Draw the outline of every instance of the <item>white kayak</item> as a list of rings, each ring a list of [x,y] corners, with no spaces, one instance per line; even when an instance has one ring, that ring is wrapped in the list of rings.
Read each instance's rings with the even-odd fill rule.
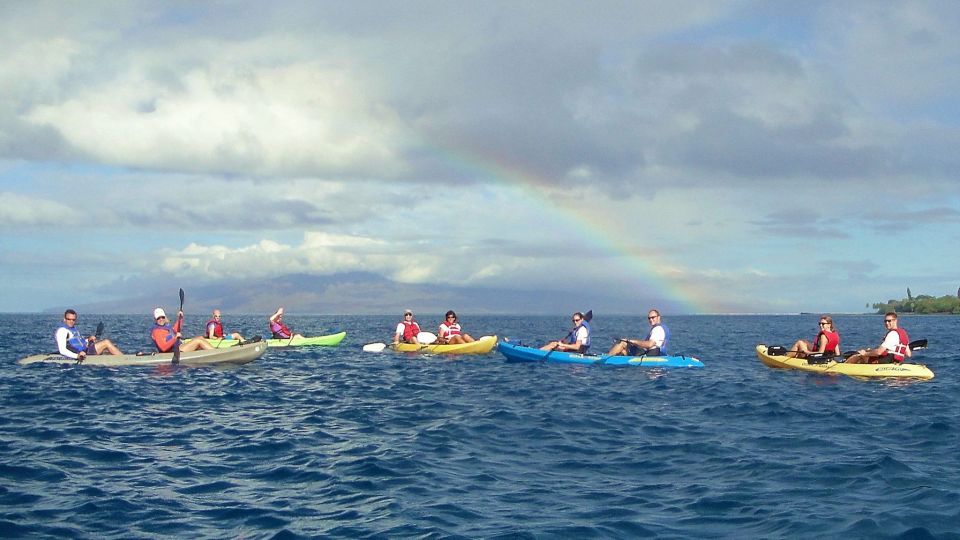
[[[194,367],[218,365],[245,364],[253,361],[261,356],[266,352],[268,346],[262,341],[223,349],[200,350],[180,353],[179,365]],[[127,366],[154,366],[172,363],[173,353],[155,353],[140,355],[129,354],[119,355],[112,355],[108,354],[89,356],[79,365],[112,367]],[[19,360],[19,365],[38,364],[76,364],[77,360],[55,353],[28,356]]]

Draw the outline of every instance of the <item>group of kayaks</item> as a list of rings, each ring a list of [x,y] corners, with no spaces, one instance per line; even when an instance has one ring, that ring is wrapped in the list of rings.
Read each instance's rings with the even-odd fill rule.
[[[488,335],[469,343],[457,344],[422,343],[402,343],[371,348],[364,347],[365,351],[380,351],[388,348],[397,352],[459,355],[464,354],[489,354],[495,347],[508,361],[667,368],[701,368],[705,365],[697,357],[681,355],[647,356],[613,356],[605,354],[586,354],[554,350],[544,350],[508,340],[498,341],[497,335]],[[823,374],[845,375],[860,379],[899,378],[928,380],[934,378],[934,374],[926,365],[909,363],[869,364],[846,364],[841,357],[828,359],[794,358],[786,355],[783,350],[762,344],[756,346],[756,354],[762,363],[770,368],[795,370]],[[214,349],[185,352],[180,355],[179,363],[184,366],[194,367],[250,363],[262,356],[268,348],[327,346],[338,346],[346,336],[346,331],[327,335],[286,339],[272,339],[243,342],[227,339],[211,339]],[[97,366],[154,366],[172,363],[173,353],[102,355],[88,356],[82,365]],[[75,364],[76,360],[55,353],[29,356],[18,361],[21,365],[41,363],[52,364]]]

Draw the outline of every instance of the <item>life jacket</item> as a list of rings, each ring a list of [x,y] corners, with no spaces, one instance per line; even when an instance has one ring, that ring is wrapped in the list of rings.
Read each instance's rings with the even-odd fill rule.
[[[814,348],[818,349],[818,347],[820,336],[824,336],[828,339],[824,353],[834,353],[840,343],[840,337],[838,332],[834,331],[819,331],[812,342]]]
[[[440,326],[440,337],[448,337],[461,334],[461,328],[460,324],[455,322],[451,324],[441,323]]]
[[[581,352],[584,353],[590,347],[591,343],[591,335],[592,333],[590,325],[586,320],[581,320],[581,326],[585,328],[587,332],[587,336],[582,346]],[[578,329],[574,329],[571,333],[568,339],[570,344],[574,344],[577,343],[577,337]]]
[[[175,329],[168,324],[164,325],[155,324],[151,330],[151,339],[159,352],[170,352],[177,340]]]
[[[269,328],[271,331],[274,339],[287,339],[291,337],[291,331],[285,324],[274,321],[269,322]]]
[[[86,352],[88,346],[88,342],[75,327],[71,328],[64,323],[62,323],[60,327],[66,329],[69,334],[66,345],[69,350],[75,353]]]
[[[211,326],[213,326],[213,336],[219,338],[224,338],[222,323],[215,319],[211,319],[206,323],[207,333],[207,338],[209,335],[209,331]]]
[[[893,352],[885,352],[881,357],[891,356],[895,362],[901,363],[904,361],[909,342],[909,337],[907,333],[904,329],[898,327],[898,328],[889,331],[898,333],[899,343]]]
[[[670,336],[670,332],[667,326],[660,324],[652,326],[646,337],[647,341],[651,340],[653,331],[658,326],[662,328],[664,332],[664,337],[663,344],[659,347],[660,351],[660,355],[667,355],[667,348]]]
[[[406,341],[413,339],[420,333],[420,328],[418,324],[414,321],[406,322],[408,321],[401,321],[404,326],[403,333],[403,340]]]

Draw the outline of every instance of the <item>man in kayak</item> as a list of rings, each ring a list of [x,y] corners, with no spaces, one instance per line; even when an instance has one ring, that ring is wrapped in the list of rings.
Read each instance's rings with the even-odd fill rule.
[[[108,339],[97,341],[96,336],[83,337],[76,327],[77,313],[74,309],[67,309],[63,316],[63,324],[57,328],[54,336],[60,354],[69,358],[82,362],[87,356],[104,354],[104,350],[111,355],[119,355],[123,353]]]
[[[413,311],[406,309],[404,313],[403,319],[398,323],[393,340],[394,346],[400,342],[418,344],[417,337],[420,332],[419,324],[414,319]]]
[[[667,355],[667,346],[669,339],[669,330],[661,321],[661,316],[658,310],[652,308],[648,313],[647,319],[651,327],[647,334],[646,338],[642,340],[622,338],[617,341],[608,352],[608,355],[616,355],[639,356],[643,355],[654,356]]]
[[[884,317],[886,332],[883,342],[876,349],[862,349],[848,359],[846,363],[902,363],[906,357],[912,357],[912,352],[909,347],[909,337],[905,329],[898,327],[898,318],[896,312],[887,312]]]
[[[452,309],[445,313],[445,320],[439,326],[437,342],[443,344],[457,344],[470,343],[476,341],[469,334],[463,333],[456,314]]]
[[[562,340],[556,341],[552,341],[541,347],[541,350],[554,351],[552,350],[566,351],[584,354],[586,353],[591,344],[591,328],[589,322],[584,319],[584,314],[578,311],[572,315],[572,320],[574,327],[567,337]]]
[[[159,352],[163,353],[168,352],[172,352],[177,341],[182,339],[181,331],[183,320],[183,311],[178,312],[177,320],[172,327],[168,322],[164,310],[158,306],[153,313],[155,323],[150,333],[151,339]],[[187,352],[199,349],[207,350],[215,348],[202,336],[197,336],[187,341],[180,344],[180,352]]]
[[[812,341],[798,340],[786,354],[787,357],[800,358],[804,358],[813,353],[828,353],[836,356],[840,355],[840,337],[835,328],[834,323],[831,317],[824,315],[819,319],[819,332]]]
[[[269,328],[272,334],[272,339],[283,339],[304,338],[301,334],[295,333],[283,323],[284,308],[281,306],[269,319]]]
[[[219,309],[215,309],[212,313],[212,317],[206,324],[206,337],[208,340],[213,339],[226,339],[221,321],[221,312]],[[229,339],[243,341],[242,335],[236,332],[229,333]]]

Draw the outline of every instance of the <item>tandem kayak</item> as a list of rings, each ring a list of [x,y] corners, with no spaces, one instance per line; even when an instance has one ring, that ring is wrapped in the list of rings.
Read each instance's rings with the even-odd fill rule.
[[[492,351],[497,343],[497,336],[484,336],[470,343],[458,344],[423,344],[401,343],[390,346],[398,352],[423,352],[435,354],[486,354]]]
[[[926,365],[909,363],[865,364],[850,364],[829,360],[824,363],[809,363],[807,359],[769,354],[767,345],[760,344],[756,348],[756,353],[761,362],[768,367],[779,369],[789,369],[826,374],[840,374],[862,379],[885,378],[907,378],[928,380],[934,378],[934,374]]]
[[[264,340],[271,348],[286,347],[317,346],[336,346],[345,339],[346,331],[333,334],[320,336],[285,339],[270,339]],[[215,348],[224,348],[233,347],[239,344],[239,341],[230,339],[207,339]],[[243,343],[251,343],[248,340]]]
[[[181,353],[179,365],[194,367],[249,363],[263,355],[269,346],[263,341],[241,345],[226,349],[199,350]],[[166,364],[171,364],[173,353],[154,353],[156,354],[135,355],[131,354],[121,355],[101,355],[89,356],[79,365],[112,367],[127,366],[154,366]],[[35,364],[76,364],[76,360],[56,353],[29,356],[18,361],[20,365]]]
[[[502,340],[497,346],[498,350],[510,361],[571,363],[580,364],[601,364],[605,365],[651,367],[679,368],[684,367],[701,368],[705,365],[697,358],[685,356],[620,356],[583,354],[558,351],[547,351]]]

